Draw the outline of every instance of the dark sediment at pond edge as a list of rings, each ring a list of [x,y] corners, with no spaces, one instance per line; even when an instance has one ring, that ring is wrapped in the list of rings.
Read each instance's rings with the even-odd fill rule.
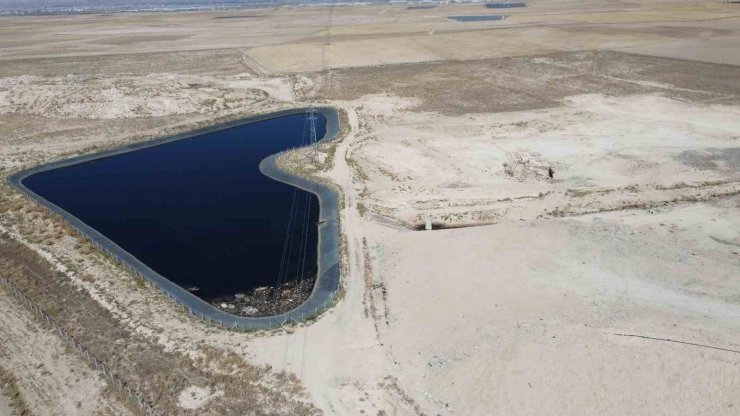
[[[53,162],[18,172],[6,178],[10,186],[23,193],[33,201],[62,218],[99,249],[112,257],[133,273],[151,283],[166,296],[181,306],[194,317],[231,329],[242,330],[275,328],[286,322],[303,320],[314,317],[330,306],[335,299],[339,288],[339,254],[338,195],[329,186],[296,176],[282,170],[276,164],[277,154],[266,158],[259,164],[260,171],[268,177],[312,193],[317,196],[320,208],[318,234],[318,274],[310,294],[305,301],[290,311],[267,317],[250,317],[238,316],[222,310],[195,296],[180,286],[160,275],[109,239],[74,216],[25,187],[22,182],[27,177],[42,172],[171,142],[260,121],[307,112],[309,108],[297,108],[248,117],[231,122],[199,129],[189,132],[150,141],[133,144],[101,152]],[[339,133],[339,118],[335,109],[328,107],[316,108],[326,119],[326,132],[321,141],[332,141]]]
[[[292,280],[285,282],[278,286],[264,286],[242,293],[237,293],[232,296],[215,298],[209,300],[213,306],[235,315],[251,317],[257,317],[274,315],[294,309],[309,297],[315,282],[315,275],[301,280]]]

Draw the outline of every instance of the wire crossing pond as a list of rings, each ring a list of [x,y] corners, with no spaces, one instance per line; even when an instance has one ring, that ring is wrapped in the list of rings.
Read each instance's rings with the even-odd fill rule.
[[[296,114],[257,122],[140,149],[35,174],[23,180],[25,186],[84,222],[101,233],[161,275],[208,301],[227,298],[262,287],[278,286],[292,280],[314,279],[316,274],[318,199],[312,194],[266,177],[259,170],[259,164],[266,157],[286,149],[307,144],[310,129],[306,114]],[[316,132],[319,139],[325,135],[326,119],[320,114],[316,114]]]

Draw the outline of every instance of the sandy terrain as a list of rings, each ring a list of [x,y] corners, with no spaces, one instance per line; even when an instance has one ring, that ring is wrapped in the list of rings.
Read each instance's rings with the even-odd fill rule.
[[[737,25],[740,13],[735,5],[718,2],[658,2],[648,1],[626,2],[598,1],[589,2],[540,0],[529,2],[529,7],[502,11],[484,9],[479,5],[443,5],[429,10],[407,10],[404,6],[336,7],[330,12],[324,8],[267,8],[248,11],[175,13],[165,15],[153,13],[76,16],[68,17],[3,18],[0,30],[0,60],[17,62],[2,72],[18,68],[22,74],[30,73],[24,68],[31,62],[38,64],[30,72],[47,74],[68,66],[69,61],[89,61],[90,57],[168,51],[173,52],[210,50],[220,62],[219,70],[232,70],[237,63],[259,73],[305,72],[330,67],[334,68],[443,60],[465,60],[540,54],[562,51],[670,46],[662,48],[664,57],[681,52],[677,42],[691,41],[693,51],[709,37],[711,44],[731,45],[737,34]],[[505,14],[509,16],[505,21],[464,23],[448,20],[448,15]],[[727,54],[726,47],[702,52],[701,59],[714,62],[738,63],[736,54]],[[95,62],[94,67],[107,69],[120,62],[121,58],[112,58],[113,62]],[[141,65],[150,72],[162,71],[146,62]],[[59,57],[61,66],[49,64],[48,57]],[[225,65],[223,60],[241,54],[242,58]],[[198,59],[186,58],[182,62],[198,64]],[[229,15],[249,18],[218,19]],[[166,64],[177,65],[178,60],[167,60]]]
[[[4,185],[0,186],[0,231],[6,245],[20,241],[37,259],[21,256],[1,261],[54,269],[65,283],[54,280],[55,294],[38,283],[32,296],[78,330],[154,403],[174,414],[220,414],[237,408],[247,414],[407,415],[616,414],[737,414],[740,347],[740,99],[740,7],[718,2],[618,2],[532,1],[527,8],[501,12],[474,5],[445,5],[429,10],[408,10],[402,6],[255,9],[226,12],[0,18],[0,164],[3,174],[47,161],[307,102],[330,103],[346,113],[345,137],[322,148],[322,166],[297,166],[300,155],[286,155],[284,165],[332,181],[343,192],[343,299],[317,321],[269,333],[233,334],[190,320],[163,297],[100,254],[68,229]],[[11,298],[0,292],[1,347],[31,409],[42,415],[71,404],[41,394],[71,394],[90,382],[89,410],[117,401],[96,401],[104,388],[89,368],[80,365]],[[446,15],[509,14],[503,22],[458,23]],[[99,334],[128,337],[137,348],[107,348]],[[105,328],[68,314],[67,309],[106,317]],[[469,227],[430,231],[412,230],[430,218],[436,226]],[[50,374],[41,373],[17,351],[30,351]],[[153,363],[178,363],[187,373],[168,371]],[[13,276],[20,283],[34,280],[21,273]],[[258,399],[238,401],[246,390]],[[253,16],[248,18],[217,19],[229,15]]]
[[[740,114],[738,107],[715,105],[699,107],[659,96],[634,95],[618,98],[599,95],[582,95],[565,98],[561,107],[537,111],[470,115],[463,118],[424,113],[405,113],[402,103],[382,97],[364,98],[363,103],[367,118],[378,120],[353,146],[350,157],[368,179],[360,190],[363,204],[371,211],[410,224],[422,224],[427,217],[436,223],[454,226],[486,222],[527,221],[548,217],[618,209],[627,205],[642,204],[648,208],[674,199],[685,200],[740,192],[738,177]],[[548,166],[555,170],[555,180],[548,179]]]
[[[0,393],[0,415],[5,416],[12,416],[13,409],[11,403],[11,399],[7,393],[3,389]]]
[[[4,78],[0,88],[4,92],[0,96],[0,113],[23,113],[57,118],[76,117],[90,119],[112,119],[142,117],[160,117],[169,115],[213,112],[258,105],[268,97],[262,90],[244,88],[242,83],[235,82],[224,85],[213,85],[209,80],[196,77],[185,79],[181,77],[168,77],[165,73],[149,76],[129,78],[122,77],[95,79],[72,75],[62,78],[26,76]],[[183,89],[192,89],[195,91],[182,93]]]
[[[582,217],[575,219],[434,232],[383,235],[373,248],[378,273],[387,286],[388,310],[379,333],[399,374],[400,384],[414,392],[428,410],[444,408],[447,414],[579,414],[585,411],[617,415],[627,410],[639,414],[733,414],[737,405],[738,357],[740,350],[737,322],[740,310],[737,306],[737,246],[716,241],[717,232],[737,241],[737,226],[728,218],[737,217],[738,198],[719,204],[702,204],[687,208],[668,209],[646,217],[634,212]],[[702,346],[623,336],[619,334],[662,338],[698,344]],[[415,275],[425,276],[421,285],[409,277]]]
[[[359,408],[370,414],[382,410],[391,414],[543,414],[580,414],[584,412],[661,414],[734,413],[739,343],[737,328],[740,228],[734,219],[738,217],[737,107],[696,106],[658,96],[607,97],[592,95],[571,97],[562,107],[552,110],[455,117],[454,126],[445,126],[445,116],[403,111],[408,102],[384,96],[369,96],[347,106],[364,110],[355,116],[366,123],[340,145],[333,177],[349,191],[347,206],[361,209],[346,211],[342,224],[359,231],[349,243],[350,270],[345,302],[316,325],[298,330],[293,339],[266,338],[254,341],[257,357],[300,374],[321,407],[340,414]],[[497,222],[496,226],[425,232],[411,231],[393,224],[426,216],[447,224]],[[330,351],[333,366],[305,361]],[[555,181],[546,180],[546,167],[552,165],[559,173]],[[515,160],[524,164],[507,175],[505,164]],[[705,154],[705,147],[730,149]],[[354,183],[346,183],[349,170],[354,170]],[[520,158],[506,158],[512,151],[523,152]]]
[[[131,414],[128,410],[116,402],[108,399],[107,384],[80,358],[68,349],[56,335],[37,323],[32,315],[4,291],[0,301],[0,338],[4,339],[0,347],[0,354],[4,368],[15,375],[19,392],[32,414],[57,415],[92,414],[121,415]]]

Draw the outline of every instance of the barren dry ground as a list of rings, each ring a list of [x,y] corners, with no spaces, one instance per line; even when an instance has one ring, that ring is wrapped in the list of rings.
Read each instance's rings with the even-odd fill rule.
[[[194,322],[147,285],[98,252],[68,228],[4,184],[0,186],[0,270],[161,414],[487,415],[492,414],[737,414],[740,382],[740,66],[740,6],[718,2],[532,1],[522,9],[486,10],[480,5],[442,5],[433,9],[410,10],[403,6],[272,8],[230,11],[0,18],[0,172],[5,175],[36,164],[254,114],[309,103],[328,103],[343,111],[341,139],[320,147],[319,164],[307,165],[300,151],[284,156],[282,167],[332,183],[342,192],[343,299],[316,321],[268,333],[233,333]],[[0,372],[3,390],[17,410],[35,414],[121,414],[138,408],[6,290],[0,290]],[[508,14],[504,21],[459,23],[447,15]],[[428,219],[443,230],[414,231]]]

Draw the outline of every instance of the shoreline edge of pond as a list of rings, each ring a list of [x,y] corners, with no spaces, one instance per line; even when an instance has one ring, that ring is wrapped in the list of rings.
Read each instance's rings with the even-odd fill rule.
[[[244,317],[231,314],[212,305],[156,272],[108,238],[76,217],[32,191],[23,184],[24,179],[34,174],[142,149],[244,125],[291,115],[306,113],[311,109],[302,107],[255,115],[178,134],[122,146],[99,152],[51,162],[16,172],[5,179],[9,185],[52,213],[59,216],[96,247],[116,260],[125,268],[153,285],[195,318],[229,329],[240,330],[274,329],[288,322],[296,322],[316,317],[330,306],[336,298],[340,284],[339,250],[338,195],[330,186],[290,173],[278,167],[277,159],[283,152],[269,156],[261,161],[259,167],[260,172],[272,179],[312,193],[319,199],[319,216],[317,254],[318,271],[316,280],[310,296],[301,304],[292,310],[277,315],[262,317]],[[326,118],[326,130],[319,142],[335,140],[339,132],[339,115],[333,107],[315,107],[315,111]]]

